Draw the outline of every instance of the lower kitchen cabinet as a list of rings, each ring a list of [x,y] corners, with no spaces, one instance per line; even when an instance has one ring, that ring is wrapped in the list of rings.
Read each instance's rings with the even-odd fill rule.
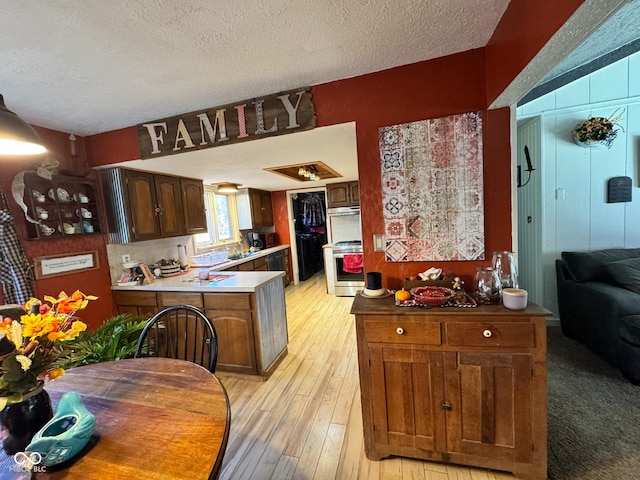
[[[150,318],[159,311],[158,304],[156,296],[156,292],[140,291],[141,292],[131,291],[112,291],[117,313],[121,314],[123,313],[146,318]]]
[[[208,293],[177,291],[144,291],[114,290],[113,296],[117,312],[144,316],[149,318],[167,306],[187,304],[202,309],[213,324],[218,337],[218,361],[216,371],[258,376],[262,379],[268,378],[287,353],[288,336],[282,279],[278,278],[257,288],[255,292],[226,293]],[[153,284],[144,288],[153,289]]]
[[[465,309],[442,308],[421,310],[396,307],[391,299],[367,299],[357,295],[351,312],[356,314],[356,324],[364,430],[365,452],[368,458],[376,460],[395,455],[509,471],[524,479],[546,479],[546,330],[545,317],[549,312],[532,304],[523,311],[511,311],[499,305]]]
[[[219,345],[218,368],[222,371],[232,371],[240,373],[257,374],[256,347],[253,318],[256,314],[253,299],[253,294],[244,293],[236,294],[203,294],[205,315],[212,321],[216,330]]]

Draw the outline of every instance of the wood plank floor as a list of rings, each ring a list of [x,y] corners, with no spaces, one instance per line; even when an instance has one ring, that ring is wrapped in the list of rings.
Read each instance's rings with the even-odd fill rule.
[[[324,276],[320,272],[306,281],[286,288],[286,296],[289,337],[288,355],[267,382],[260,382],[239,378],[223,373],[218,374],[227,390],[231,404],[231,430],[220,479],[288,479],[311,480],[331,479],[474,480],[505,480],[517,478],[511,474],[402,458],[391,458],[380,461],[369,461],[364,454],[354,317],[348,313],[354,298],[329,295],[325,294]]]

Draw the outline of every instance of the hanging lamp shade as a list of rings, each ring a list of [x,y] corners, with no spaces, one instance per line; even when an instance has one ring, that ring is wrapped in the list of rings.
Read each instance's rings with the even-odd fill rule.
[[[234,183],[223,183],[218,185],[217,190],[218,192],[223,193],[236,193],[239,191],[238,188],[238,184]]]
[[[5,106],[3,97],[0,93],[0,155],[34,155],[46,152],[46,148],[42,144],[38,135],[32,127]]]

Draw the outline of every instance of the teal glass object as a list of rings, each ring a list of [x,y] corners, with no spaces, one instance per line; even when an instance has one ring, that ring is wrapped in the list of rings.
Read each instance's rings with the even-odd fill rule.
[[[79,453],[89,441],[95,427],[95,417],[85,407],[79,394],[75,392],[67,392],[60,398],[55,414],[52,419],[41,428],[34,436],[31,442],[26,448],[26,452],[37,452],[42,456],[41,464],[51,466],[64,462]]]

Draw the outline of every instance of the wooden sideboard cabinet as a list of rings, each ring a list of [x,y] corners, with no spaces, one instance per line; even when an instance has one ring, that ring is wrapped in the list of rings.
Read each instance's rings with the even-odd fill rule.
[[[546,479],[547,470],[546,351],[546,316],[551,313],[531,303],[525,311],[511,311],[500,305],[464,309],[448,308],[421,309],[395,306],[393,298],[368,299],[356,294],[351,313],[355,314],[364,430],[365,454],[374,461],[393,455],[462,464],[513,472],[522,479]]]

